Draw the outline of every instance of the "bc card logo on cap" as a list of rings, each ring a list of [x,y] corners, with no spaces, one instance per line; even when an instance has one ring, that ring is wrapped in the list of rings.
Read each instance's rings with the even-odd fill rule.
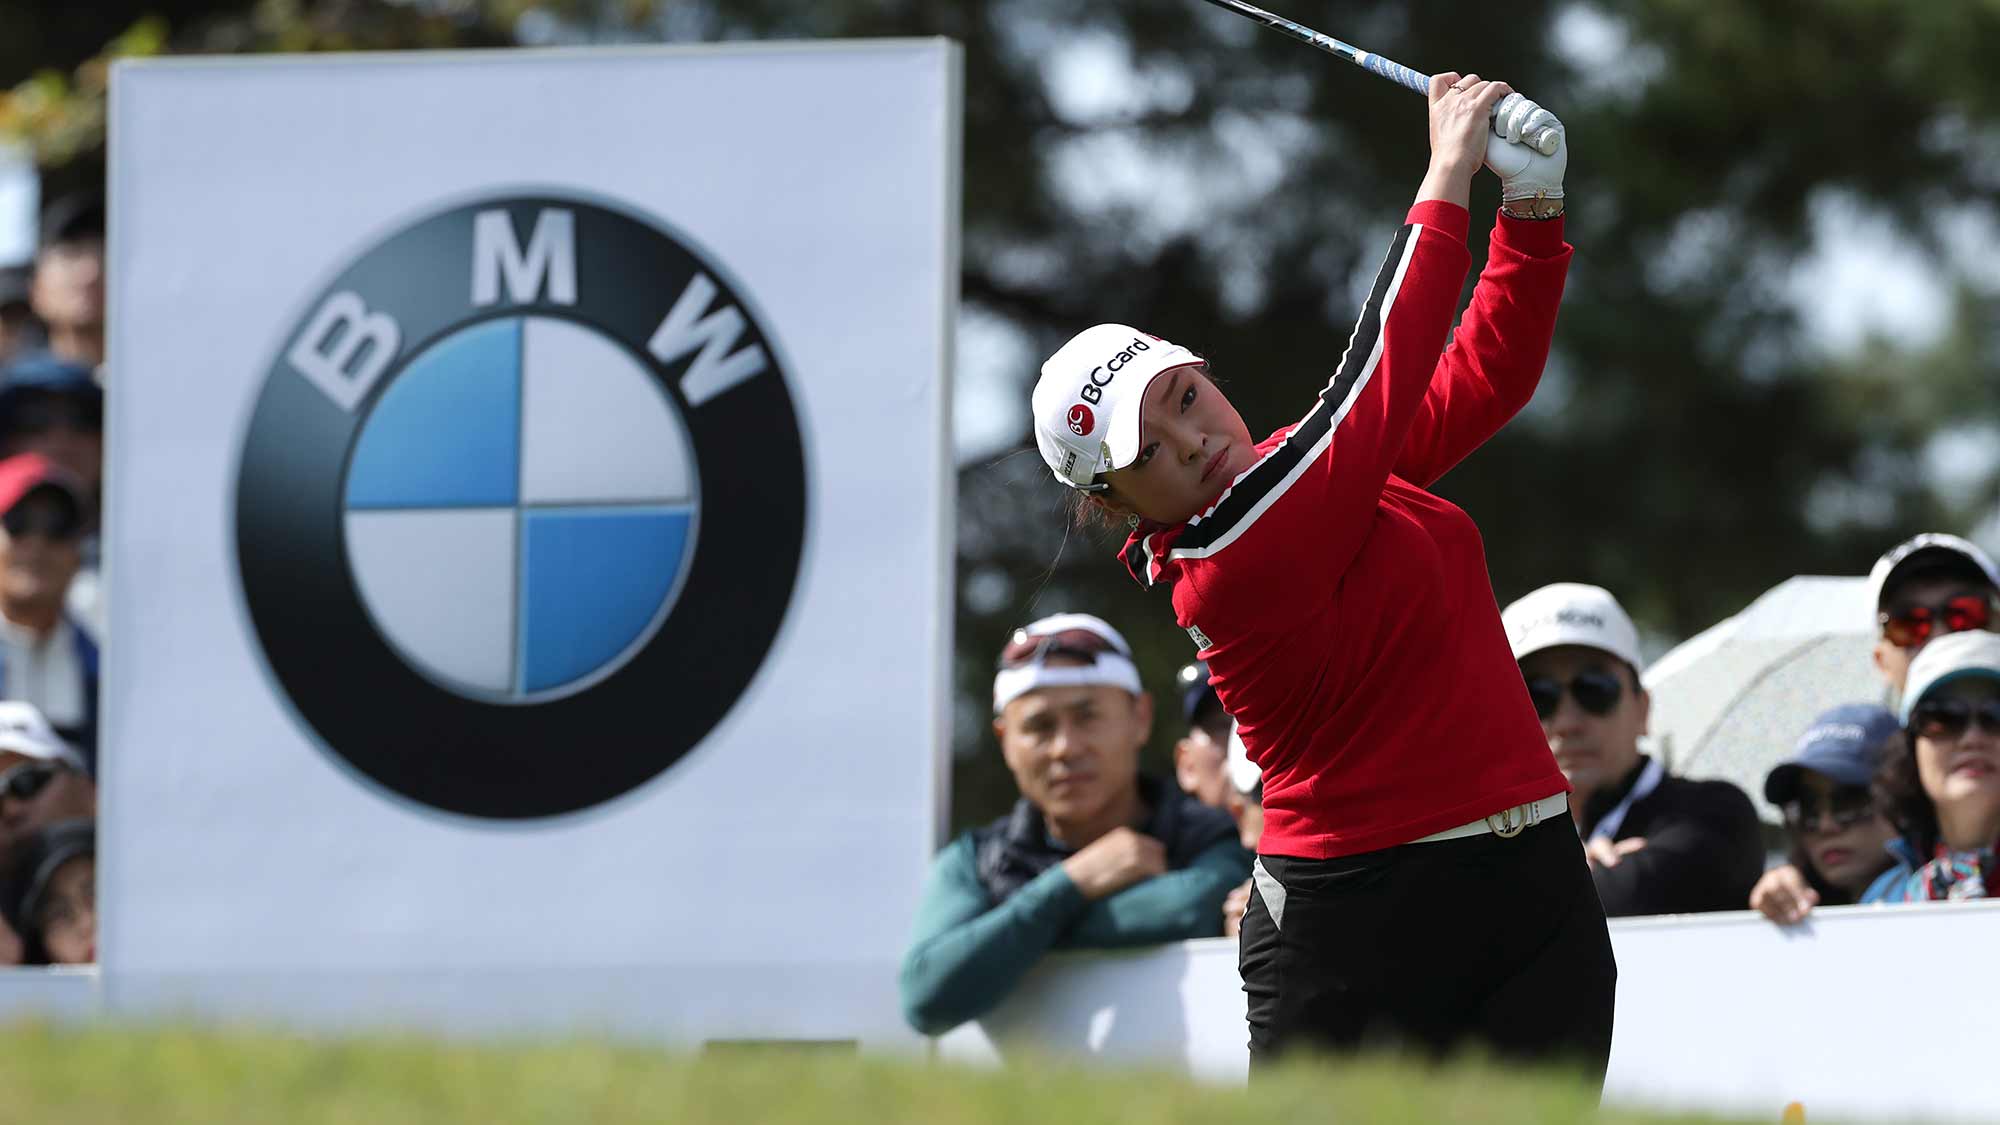
[[[328,750],[386,789],[438,810],[497,819],[570,813],[623,794],[673,765],[721,721],[762,665],[790,602],[800,564],[805,522],[805,460],[796,410],[767,331],[699,250],[653,223],[600,204],[554,197],[504,197],[425,216],[355,256],[291,327],[271,365],[250,422],[238,480],[235,546],[254,633],[280,686]]]

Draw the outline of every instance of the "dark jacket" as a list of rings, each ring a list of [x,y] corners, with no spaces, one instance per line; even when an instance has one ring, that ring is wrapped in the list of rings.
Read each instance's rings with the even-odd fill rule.
[[[1593,867],[1593,878],[1607,917],[1748,909],[1750,891],[1764,870],[1764,851],[1758,817],[1747,795],[1725,781],[1697,781],[1668,776],[1650,793],[1633,803],[1612,839],[1645,838],[1646,846],[1612,867]],[[1643,759],[1616,787],[1594,794],[1586,805],[1582,828],[1585,835],[1636,786],[1647,763]]]

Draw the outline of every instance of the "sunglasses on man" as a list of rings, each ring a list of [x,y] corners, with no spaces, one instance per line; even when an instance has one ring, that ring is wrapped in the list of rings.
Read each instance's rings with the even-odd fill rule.
[[[1960,594],[1935,605],[1918,605],[1879,613],[1878,618],[1883,636],[1898,648],[1911,649],[1921,646],[1936,635],[1990,628],[1994,615],[1993,596],[1985,594]]]
[[[1071,629],[1038,635],[1030,634],[1024,629],[1016,629],[1000,655],[999,668],[1010,669],[1041,663],[1052,657],[1066,657],[1094,664],[1099,656],[1106,653],[1124,654],[1107,638],[1087,629]]]
[[[1963,737],[1974,724],[1990,735],[2000,736],[2000,699],[1988,698],[1976,704],[1961,698],[1929,699],[1917,705],[1911,715],[1911,729],[1919,736],[1939,741],[1955,741]]]
[[[58,766],[41,762],[29,762],[17,766],[0,776],[0,799],[10,799],[22,802],[31,801],[42,792],[61,770]]]
[[[1795,833],[1832,832],[1841,831],[1875,817],[1877,811],[1872,794],[1867,787],[1853,785],[1835,786],[1823,799],[1813,793],[1804,793],[1780,807],[1786,826]]]
[[[10,539],[21,539],[38,535],[53,541],[67,541],[78,536],[82,530],[81,521],[77,513],[64,506],[24,504],[0,515],[0,525]]]
[[[1555,714],[1566,691],[1586,713],[1599,717],[1609,715],[1618,705],[1623,693],[1623,681],[1613,673],[1592,671],[1577,674],[1566,684],[1552,677],[1532,677],[1525,680],[1529,695],[1539,717],[1545,721]]]

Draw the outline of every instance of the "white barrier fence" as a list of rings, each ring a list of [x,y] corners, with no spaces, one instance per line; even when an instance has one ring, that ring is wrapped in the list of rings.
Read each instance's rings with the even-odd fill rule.
[[[1985,968],[1987,954],[2000,946],[2000,904],[1822,909],[1801,927],[1779,928],[1750,913],[1618,920],[1610,927],[1620,969],[1614,1046],[1606,1086],[1607,1101],[1739,1112],[1775,1121],[1786,1103],[1800,1101],[1810,1113],[2000,1120],[2000,1070],[1993,1057],[2000,1040],[2000,978]],[[1247,1066],[1244,1011],[1234,940],[1213,939],[1121,954],[1068,954],[1049,959],[996,1013],[938,1039],[940,1058],[973,1063],[1000,1061],[1015,1042],[1040,1053],[1078,1053],[1108,1061],[1174,1065],[1206,1078],[1241,1082]]]

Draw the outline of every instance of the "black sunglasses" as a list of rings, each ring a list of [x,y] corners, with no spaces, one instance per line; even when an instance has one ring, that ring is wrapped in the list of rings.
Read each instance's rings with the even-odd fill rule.
[[[12,540],[40,535],[52,540],[65,541],[77,536],[81,530],[80,516],[66,506],[18,505],[0,516],[0,526]]]
[[[59,772],[58,767],[45,763],[34,762],[20,765],[0,776],[0,799],[11,799],[24,802],[33,800]]]
[[[2000,736],[2000,698],[1989,698],[1975,705],[1962,698],[1943,698],[1923,701],[1914,708],[1911,718],[1911,729],[1920,736],[1940,740],[1955,740],[1964,736],[1975,723],[1987,733]]]
[[[1526,686],[1538,716],[1545,721],[1554,715],[1566,689],[1584,711],[1594,716],[1608,716],[1617,706],[1624,692],[1620,677],[1608,672],[1583,672],[1571,679],[1567,685],[1552,677],[1534,677],[1526,679]]]
[[[1784,804],[1781,809],[1787,827],[1796,833],[1840,831],[1867,820],[1877,815],[1872,793],[1863,786],[1844,785],[1834,787],[1822,803],[1820,797],[1811,793],[1802,793],[1795,799]]]

